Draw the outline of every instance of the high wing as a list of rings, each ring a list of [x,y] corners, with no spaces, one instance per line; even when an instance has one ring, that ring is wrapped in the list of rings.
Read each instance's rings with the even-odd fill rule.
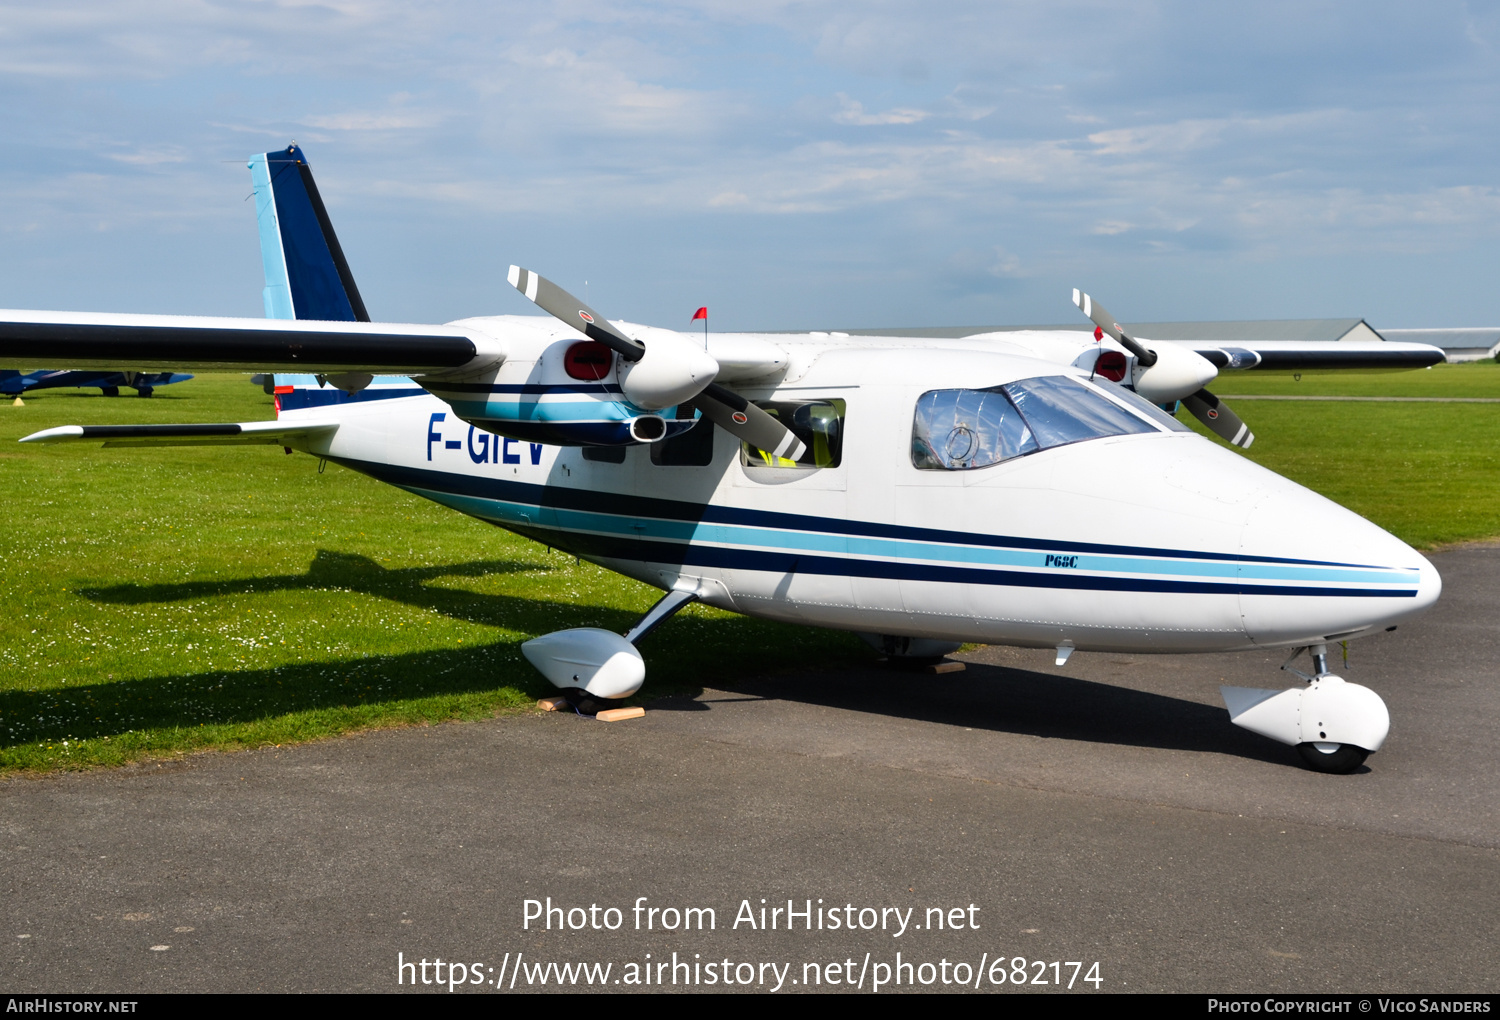
[[[375,372],[416,375],[462,369],[481,359],[493,360],[503,353],[484,335],[454,326],[318,321],[288,322],[241,318],[13,310],[0,310],[0,367],[21,369],[42,363],[54,368],[115,369],[129,366],[137,370],[273,370],[312,372]]]

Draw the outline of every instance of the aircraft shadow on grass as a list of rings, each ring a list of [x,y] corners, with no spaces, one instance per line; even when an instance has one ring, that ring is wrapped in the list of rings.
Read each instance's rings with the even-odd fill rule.
[[[466,563],[390,569],[363,555],[319,549],[306,573],[254,577],[222,581],[200,581],[159,584],[125,584],[102,588],[81,588],[78,593],[91,601],[108,604],[145,605],[236,595],[252,595],[296,591],[347,591],[391,600],[467,622],[526,629],[518,624],[518,615],[529,619],[538,611],[563,608],[564,604],[482,593],[430,584],[441,579],[479,578],[495,574],[551,571],[550,566],[503,560],[470,561]],[[631,618],[629,613],[619,612],[622,619]],[[575,611],[582,607],[566,605]]]
[[[681,618],[649,638],[656,674],[695,679],[651,685],[665,696],[652,703],[656,710],[706,711],[713,704],[696,700],[707,672],[713,687],[749,697],[778,699],[946,725],[1087,742],[1224,753],[1259,761],[1284,763],[1286,752],[1232,726],[1223,708],[1089,680],[973,663],[964,674],[930,675],[869,666],[847,642],[830,648],[823,632],[737,617]],[[307,662],[256,670],[221,670],[41,690],[0,692],[0,747],[70,738],[94,739],[135,730],[246,723],[309,710],[355,708],[392,700],[478,693],[509,685],[529,697],[553,692],[521,657],[518,638],[465,648]],[[367,557],[320,549],[306,573],[244,579],[83,589],[78,593],[98,603],[143,605],[234,595],[337,589],[384,598],[461,620],[539,634],[563,626],[597,626],[624,632],[638,616],[630,610],[467,591],[429,582],[551,568],[502,560],[388,570]],[[806,648],[838,663],[837,668],[738,679],[719,670],[723,647],[783,647],[800,631]],[[763,664],[770,671],[796,660],[784,654]],[[677,668],[659,669],[669,659],[682,659]]]

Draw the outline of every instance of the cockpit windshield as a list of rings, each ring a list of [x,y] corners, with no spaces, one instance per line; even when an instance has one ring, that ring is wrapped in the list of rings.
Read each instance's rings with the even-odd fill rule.
[[[929,391],[918,399],[912,434],[912,461],[919,469],[960,470],[979,468],[1048,448],[1101,437],[1154,432],[1159,428],[1079,381],[1063,376],[1042,376],[983,390],[955,389]]]

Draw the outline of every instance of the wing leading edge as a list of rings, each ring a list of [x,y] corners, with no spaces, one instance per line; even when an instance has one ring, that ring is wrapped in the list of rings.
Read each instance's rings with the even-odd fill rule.
[[[298,321],[156,315],[103,314],[0,310],[0,366],[22,368],[44,363],[53,368],[118,368],[125,365],[137,370],[279,370],[309,372],[362,372],[410,375],[454,370],[470,364],[481,352],[470,334],[456,327],[352,322]]]

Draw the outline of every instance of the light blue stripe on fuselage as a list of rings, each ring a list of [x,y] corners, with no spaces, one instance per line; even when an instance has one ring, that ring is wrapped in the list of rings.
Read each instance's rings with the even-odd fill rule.
[[[1040,551],[919,542],[858,536],[764,529],[734,525],[620,516],[581,510],[550,508],[547,528],[636,539],[766,550],[815,553],[856,558],[1046,570],[1048,553]],[[1413,588],[1419,583],[1419,571],[1406,568],[1359,568],[1192,559],[1175,560],[1079,553],[1072,569],[1085,574],[1154,578],[1189,577],[1233,581],[1271,581],[1313,584],[1344,583]],[[409,490],[476,517],[511,524],[542,524],[540,506],[422,489]],[[1067,543],[1059,543],[1057,551],[1066,554]]]
[[[604,421],[625,421],[638,416],[641,412],[620,401],[547,399],[466,401],[449,398],[448,401],[462,418],[556,423]]]

